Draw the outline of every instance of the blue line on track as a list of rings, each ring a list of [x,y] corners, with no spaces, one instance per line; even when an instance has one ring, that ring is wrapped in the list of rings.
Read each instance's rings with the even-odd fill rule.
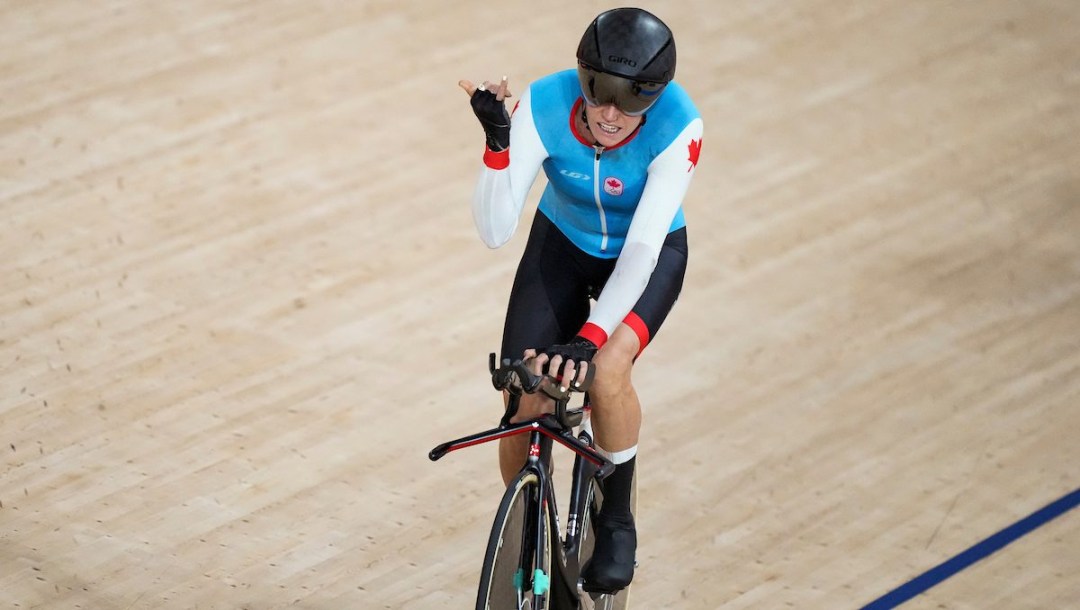
[[[927,571],[866,605],[860,610],[885,610],[894,608],[929,589],[1059,516],[1080,505],[1080,489],[1077,489],[978,543],[952,558]]]

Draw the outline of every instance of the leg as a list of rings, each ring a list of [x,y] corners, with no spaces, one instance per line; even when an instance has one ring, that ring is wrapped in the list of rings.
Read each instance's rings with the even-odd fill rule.
[[[528,440],[525,435],[519,435],[513,437],[501,439],[498,446],[499,465],[501,475],[504,485],[508,485],[511,481],[521,469],[524,462],[527,450]]]
[[[516,273],[508,305],[504,328],[501,352],[503,358],[522,358],[526,349],[541,348],[570,339],[584,323],[589,313],[588,281],[572,271],[578,268],[575,262],[576,248],[542,213],[537,213],[530,231],[530,235]],[[500,440],[499,451],[500,470],[504,483],[508,483],[520,469],[526,458],[528,440],[524,435]],[[518,419],[523,420],[551,410],[553,403],[543,395],[522,396]],[[504,407],[507,399],[504,395]]]
[[[583,573],[587,591],[613,592],[624,588],[632,581],[637,541],[631,506],[631,494],[641,420],[640,402],[631,382],[631,371],[640,347],[638,335],[625,324],[621,324],[594,358],[597,374],[589,393],[593,409],[592,420],[596,443],[616,464],[616,469],[603,483],[604,501],[596,522],[597,531],[593,559]]]
[[[604,501],[597,519],[596,544],[593,559],[583,573],[587,590],[609,592],[624,588],[632,581],[637,541],[631,506],[633,480],[641,421],[640,403],[631,381],[631,372],[636,358],[659,329],[675,302],[681,289],[687,258],[685,230],[679,230],[669,235],[648,285],[631,313],[617,328],[594,358],[597,367],[596,376],[590,394],[593,404],[593,425],[598,446],[610,454],[616,465],[615,472],[603,481]]]
[[[597,442],[604,450],[617,455],[627,451],[626,460],[632,458],[638,442],[641,423],[641,409],[639,400],[631,380],[631,372],[637,357],[659,330],[676,301],[681,289],[687,263],[687,241],[685,228],[669,234],[660,253],[657,264],[643,293],[633,309],[595,356],[597,371],[590,394],[594,405],[594,427]]]
[[[640,348],[638,336],[625,324],[620,324],[609,340],[598,352],[594,359],[596,374],[590,394],[593,409],[592,420],[597,444],[608,452],[614,454],[630,450],[637,446],[642,418],[640,402],[631,381],[631,374],[634,360]]]

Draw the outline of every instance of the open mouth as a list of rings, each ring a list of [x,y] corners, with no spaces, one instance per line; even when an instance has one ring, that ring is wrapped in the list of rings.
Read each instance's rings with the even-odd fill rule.
[[[600,129],[605,133],[611,135],[617,133],[620,129],[619,127],[601,122],[597,123],[597,124]]]

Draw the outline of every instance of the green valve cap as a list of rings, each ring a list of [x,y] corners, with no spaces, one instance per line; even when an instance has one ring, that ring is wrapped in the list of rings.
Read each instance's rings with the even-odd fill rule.
[[[538,569],[534,573],[534,584],[533,591],[535,595],[543,595],[548,592],[550,584],[550,579],[542,570]]]

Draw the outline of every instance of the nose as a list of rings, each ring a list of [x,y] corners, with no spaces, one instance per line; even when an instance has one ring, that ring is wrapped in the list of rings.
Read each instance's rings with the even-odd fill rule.
[[[600,107],[600,116],[605,121],[612,122],[618,120],[622,114],[616,105],[612,104],[607,104]]]

